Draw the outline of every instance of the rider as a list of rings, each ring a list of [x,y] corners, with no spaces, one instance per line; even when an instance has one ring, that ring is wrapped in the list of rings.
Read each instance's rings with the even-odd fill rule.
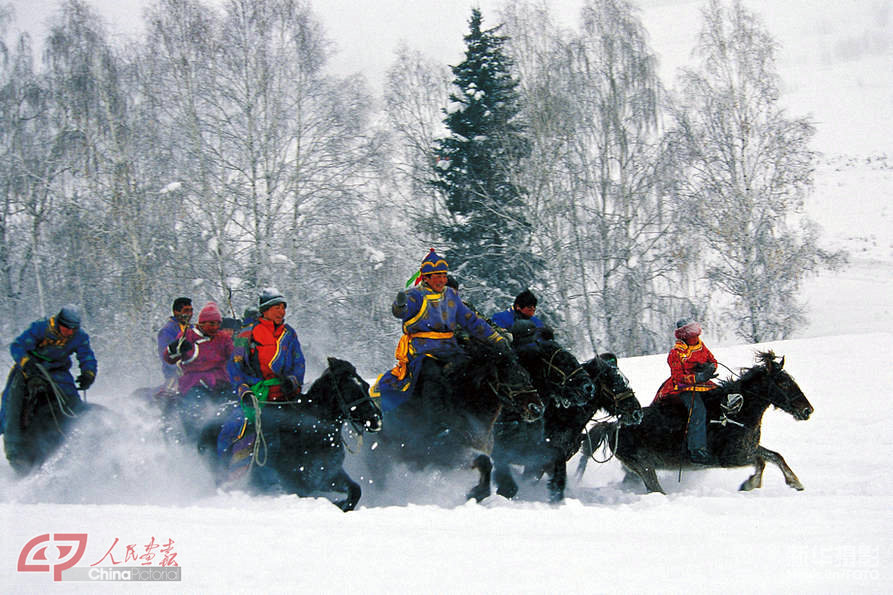
[[[199,313],[198,324],[188,328],[178,337],[167,345],[164,352],[164,361],[177,367],[181,373],[178,384],[180,398],[175,402],[187,435],[193,439],[201,429],[206,410],[222,403],[232,392],[226,367],[233,354],[233,341],[231,335],[221,331],[222,315],[216,303],[208,302]]]
[[[6,456],[10,463],[17,471],[27,472],[34,463],[34,455],[24,442],[25,394],[33,395],[38,391],[54,391],[53,386],[47,383],[48,377],[58,390],[58,403],[63,412],[77,413],[85,406],[78,394],[78,390],[85,390],[93,384],[97,371],[97,362],[87,333],[80,328],[81,318],[77,308],[72,305],[65,305],[56,316],[33,322],[10,346],[10,351],[15,364],[10,372],[0,408],[0,433],[5,433]],[[73,352],[77,357],[80,373],[75,381],[69,371]],[[70,416],[60,415],[61,423],[66,423]]]
[[[169,395],[176,394],[180,371],[177,366],[166,362],[165,355],[169,344],[183,334],[189,326],[193,313],[193,307],[191,299],[187,297],[177,297],[172,304],[172,314],[157,334],[157,351],[162,363],[162,371],[164,378],[164,384],[161,391]]]
[[[243,328],[236,339],[236,348],[228,365],[231,380],[240,400],[251,392],[260,401],[285,401],[300,395],[304,379],[305,362],[297,332],[289,325],[284,323],[287,304],[281,293],[274,288],[266,288],[260,294],[258,310],[261,317],[255,323]]]
[[[493,315],[491,319],[494,325],[510,330],[515,322],[519,320],[530,320],[536,328],[544,328],[544,323],[534,315],[538,302],[537,298],[529,289],[525,289],[516,296],[512,307]]]
[[[445,413],[452,408],[447,399],[451,391],[443,367],[463,356],[463,352],[456,339],[455,332],[459,326],[477,339],[493,342],[502,353],[508,353],[509,348],[502,336],[463,302],[454,288],[447,286],[448,262],[431,250],[421,263],[417,284],[407,291],[399,291],[392,305],[392,314],[403,321],[403,335],[396,350],[397,366],[380,377],[370,391],[373,397],[382,397],[382,408],[386,411],[394,409],[411,399],[420,400],[428,425],[441,425]]]
[[[670,351],[667,360],[671,370],[671,376],[663,383],[658,392],[657,399],[672,395],[678,395],[690,413],[686,434],[687,446],[692,463],[707,464],[713,460],[707,446],[706,431],[706,413],[701,394],[717,387],[711,380],[716,374],[717,360],[700,339],[702,328],[697,321],[690,319],[677,320],[675,333],[676,343]]]

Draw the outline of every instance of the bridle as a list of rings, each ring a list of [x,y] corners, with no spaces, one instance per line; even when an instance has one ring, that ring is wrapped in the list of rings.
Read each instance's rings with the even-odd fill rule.
[[[345,396],[341,388],[341,381],[333,377],[332,384],[336,395],[339,408],[345,420],[350,424],[351,428],[357,435],[362,436],[363,428],[354,418],[352,411],[361,404],[368,402],[377,408],[373,400],[367,391],[360,391],[364,395],[354,400],[348,401]],[[346,377],[357,381],[359,386],[363,387],[363,381],[355,372]]]
[[[554,382],[563,393],[567,389],[568,385],[574,377],[581,373],[585,374],[585,370],[582,365],[578,365],[575,369],[568,373],[563,370],[554,363],[555,357],[566,350],[558,348],[553,351],[550,357],[542,357],[541,360],[546,366],[547,370],[547,376],[556,375],[561,378],[561,382]],[[590,399],[594,394],[594,389],[587,390],[581,389]],[[566,399],[561,398],[562,405],[566,407],[570,405]]]

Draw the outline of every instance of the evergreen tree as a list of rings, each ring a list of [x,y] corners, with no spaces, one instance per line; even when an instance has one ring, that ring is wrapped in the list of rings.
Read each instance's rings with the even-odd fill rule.
[[[522,160],[530,154],[530,144],[519,116],[518,83],[511,74],[512,62],[502,51],[506,38],[497,34],[499,27],[482,31],[481,11],[474,9],[469,24],[470,31],[465,37],[466,49],[464,62],[452,68],[456,92],[452,92],[444,121],[450,135],[435,142],[434,179],[433,184],[445,200],[446,211],[432,226],[447,243],[449,260],[462,286],[463,297],[473,302],[485,313],[504,308],[520,290],[534,283],[543,265],[529,249],[530,225],[526,214],[525,191],[514,181]]]

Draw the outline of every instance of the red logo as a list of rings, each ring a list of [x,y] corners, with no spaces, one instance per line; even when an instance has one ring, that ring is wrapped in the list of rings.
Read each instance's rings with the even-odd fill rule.
[[[79,533],[54,533],[52,539],[48,533],[37,536],[25,544],[20,553],[17,566],[18,572],[48,572],[52,565],[54,581],[61,581],[61,572],[74,566],[82,557],[86,548],[87,534]],[[58,557],[53,560],[48,559],[47,552],[52,544],[58,552]]]

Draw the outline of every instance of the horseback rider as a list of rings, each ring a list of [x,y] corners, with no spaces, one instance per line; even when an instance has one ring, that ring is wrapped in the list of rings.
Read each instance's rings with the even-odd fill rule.
[[[162,370],[164,382],[160,392],[167,395],[173,395],[177,393],[178,379],[181,373],[178,367],[168,362],[165,358],[168,345],[182,335],[190,325],[193,314],[193,307],[191,299],[187,297],[177,297],[172,304],[172,314],[157,334],[157,352],[162,364]]]
[[[498,326],[505,329],[511,330],[516,321],[527,320],[531,321],[536,328],[543,328],[544,324],[535,314],[538,301],[536,297],[529,289],[525,289],[516,296],[512,307],[493,315],[491,319],[494,325]]]
[[[287,304],[282,294],[274,288],[266,288],[260,293],[258,309],[260,318],[249,326],[244,326],[235,341],[236,345],[232,358],[228,364],[228,369],[232,383],[240,400],[251,393],[260,401],[287,401],[301,394],[305,370],[305,361],[298,336],[294,328],[284,322]]]
[[[662,385],[658,391],[656,399],[660,399],[677,394],[688,411],[689,419],[686,434],[687,446],[692,463],[709,464],[713,458],[707,447],[706,430],[706,411],[702,398],[702,393],[715,389],[716,385],[711,380],[716,374],[717,360],[699,337],[703,329],[697,321],[690,319],[677,320],[675,333],[676,341],[668,356],[667,361],[672,374]]]
[[[431,249],[420,265],[419,275],[415,286],[407,291],[399,291],[392,305],[392,314],[403,321],[403,334],[395,354],[399,364],[381,376],[369,392],[374,397],[381,397],[383,411],[393,410],[412,400],[423,410],[422,416],[429,426],[441,426],[446,413],[453,409],[449,399],[452,392],[444,372],[445,366],[463,356],[463,352],[456,339],[457,328],[464,329],[472,337],[494,343],[501,353],[509,353],[509,348],[502,336],[462,301],[455,289],[447,285],[448,262]]]
[[[0,433],[5,433],[6,457],[17,472],[27,472],[34,464],[37,453],[33,451],[33,445],[26,444],[25,432],[29,416],[26,410],[30,401],[32,408],[36,405],[34,397],[40,392],[48,397],[55,391],[61,410],[76,414],[85,406],[78,393],[79,390],[87,390],[94,382],[97,372],[97,362],[87,334],[81,327],[80,314],[74,305],[65,305],[56,316],[36,321],[10,344],[10,352],[15,363],[9,375],[0,408]],[[75,381],[69,371],[73,352],[77,357],[80,373]],[[71,417],[60,415],[60,422],[64,424]]]
[[[197,325],[186,328],[184,332],[165,347],[164,361],[177,367],[179,371],[178,390],[180,396],[175,405],[188,436],[193,439],[200,430],[206,411],[225,401],[232,391],[226,367],[234,351],[232,335],[221,331],[222,315],[216,303],[208,302],[200,311]]]

